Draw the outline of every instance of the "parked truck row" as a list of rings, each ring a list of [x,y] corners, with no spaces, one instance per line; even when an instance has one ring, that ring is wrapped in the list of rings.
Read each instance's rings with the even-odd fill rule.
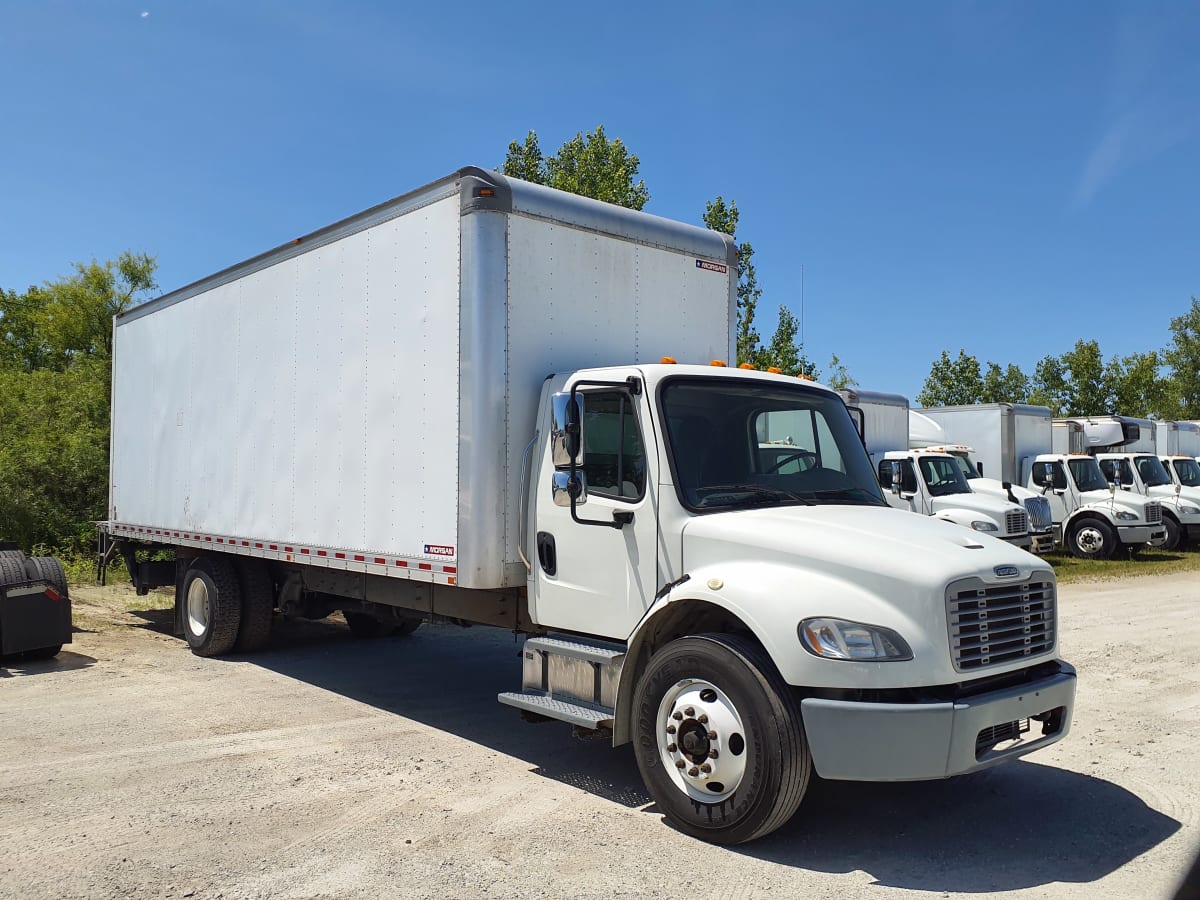
[[[1062,738],[1070,728],[1076,674],[1058,655],[1057,584],[1051,566],[1025,551],[1027,504],[942,490],[960,469],[933,451],[922,454],[928,505],[964,521],[972,531],[900,511],[841,396],[811,381],[734,368],[737,250],[728,236],[469,168],[135,308],[115,320],[110,502],[104,555],[122,555],[139,591],[172,584],[178,629],[198,656],[250,651],[268,642],[274,614],[321,617],[340,609],[357,634],[408,633],[425,620],[504,627],[524,636],[520,670],[498,699],[532,719],[553,718],[633,747],[647,789],[667,818],[687,834],[735,844],[772,832],[797,811],[812,777],[875,781],[945,778],[1014,759]],[[174,559],[151,562],[149,552],[166,549]]]

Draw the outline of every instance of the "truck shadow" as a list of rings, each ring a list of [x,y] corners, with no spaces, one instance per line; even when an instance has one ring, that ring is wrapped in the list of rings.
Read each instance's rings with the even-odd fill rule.
[[[1127,789],[1099,778],[1033,762],[1018,762],[951,781],[896,784],[861,784],[815,780],[796,818],[777,833],[752,844],[713,852],[736,853],[784,865],[832,873],[866,871],[881,885],[931,891],[984,892],[1025,889],[1055,882],[1091,883],[1158,845],[1181,828],[1180,822],[1154,810]],[[519,643],[508,631],[427,624],[410,637],[356,642],[339,622],[281,622],[267,650],[242,658],[283,675],[427,725],[529,763],[533,772],[630,808],[658,815],[640,781],[631,745],[613,749],[606,741],[577,741],[566,724],[552,722],[533,725],[521,722],[518,712],[497,702],[496,693],[514,688],[520,678]]]
[[[96,664],[96,658],[64,649],[54,657],[47,659],[34,659],[18,654],[0,657],[0,678],[37,675],[86,668]]]

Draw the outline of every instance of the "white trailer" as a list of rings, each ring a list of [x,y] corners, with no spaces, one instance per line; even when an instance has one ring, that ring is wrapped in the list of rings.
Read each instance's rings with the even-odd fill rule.
[[[1172,422],[1155,421],[1157,452],[1160,457],[1174,457],[1181,456],[1195,459],[1200,456],[1200,423],[1190,422]]]
[[[1056,582],[1050,566],[1016,548],[888,508],[846,407],[836,393],[812,382],[724,366],[734,353],[736,254],[729,237],[473,169],[465,170],[139,307],[115,321],[111,517],[105,528],[143,591],[157,583],[175,584],[178,628],[199,656],[256,648],[268,640],[273,613],[318,617],[342,609],[355,633],[410,632],[425,619],[497,625],[524,633],[520,687],[498,697],[527,716],[558,719],[634,746],[639,769],[660,810],[688,834],[723,844],[749,840],[779,828],[798,808],[812,773],[836,780],[906,780],[949,777],[1018,757],[1062,738],[1070,726],[1076,675],[1058,656]],[[138,551],[173,549],[170,564],[146,562]]]

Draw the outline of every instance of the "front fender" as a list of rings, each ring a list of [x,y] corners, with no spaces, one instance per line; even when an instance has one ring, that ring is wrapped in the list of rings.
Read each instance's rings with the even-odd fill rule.
[[[959,508],[940,509],[933,517],[973,530],[971,522],[981,520],[990,522],[998,528],[996,532],[978,532],[994,536],[1003,534],[1003,523],[998,523],[991,515],[974,510]]]

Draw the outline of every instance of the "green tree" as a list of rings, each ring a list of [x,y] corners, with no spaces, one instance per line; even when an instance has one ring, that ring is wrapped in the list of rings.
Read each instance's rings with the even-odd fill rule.
[[[1047,356],[1038,363],[1032,380],[1031,401],[1051,408],[1055,415],[1080,416],[1103,415],[1111,413],[1114,407],[1113,372],[1106,369],[1098,343],[1094,340],[1087,341],[1079,339],[1072,350],[1057,357]]]
[[[934,362],[917,400],[924,407],[974,404],[980,402],[983,394],[983,380],[977,358],[960,349],[958,357],[951,360],[948,351],[943,350],[939,359]]]
[[[39,323],[40,313],[45,304],[40,288],[32,287],[24,293],[0,289],[0,368],[32,371],[52,364],[51,354]]]
[[[759,352],[761,339],[754,325],[757,304],[762,292],[758,286],[753,259],[754,250],[749,242],[737,243],[737,309],[738,317],[736,342],[737,364],[755,364],[755,356]],[[704,223],[709,229],[735,237],[739,221],[739,212],[735,201],[726,202],[719,194],[714,200],[707,202],[703,219]]]
[[[531,130],[523,143],[511,142],[502,170],[504,174],[640,211],[651,198],[643,180],[636,180],[640,166],[639,157],[631,153],[620,138],[609,140],[601,124],[594,130],[584,135],[581,131],[562,145],[554,156],[542,157],[536,132]]]
[[[825,379],[824,384],[836,390],[843,390],[859,386],[857,381],[850,375],[846,367],[836,354],[832,354],[829,366],[829,374]]]
[[[1135,353],[1119,359],[1114,355],[1105,368],[1105,376],[1112,401],[1110,412],[1141,417],[1174,418],[1178,403],[1172,382],[1160,375],[1162,360],[1156,350],[1143,353]]]
[[[815,366],[809,361],[796,341],[799,325],[799,321],[787,306],[780,306],[779,311],[779,322],[770,342],[764,347],[759,347],[750,361],[757,369],[779,368],[783,374],[792,376],[803,375],[814,380],[819,374]]]
[[[1171,389],[1173,393],[1172,418],[1184,420],[1200,419],[1200,300],[1192,296],[1189,310],[1182,315],[1170,321],[1171,343],[1162,353],[1162,358],[1170,372]]]
[[[1003,369],[996,363],[988,361],[983,377],[980,398],[981,403],[1024,403],[1028,400],[1030,388],[1030,379],[1017,365],[1009,364]]]

